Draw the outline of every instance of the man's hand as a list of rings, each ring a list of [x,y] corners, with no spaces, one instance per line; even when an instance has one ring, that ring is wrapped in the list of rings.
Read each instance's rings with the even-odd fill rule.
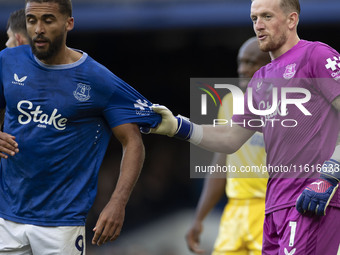
[[[116,240],[119,236],[122,228],[125,216],[125,208],[117,203],[110,201],[106,206],[101,213],[94,229],[92,230],[95,232],[92,240],[92,244],[100,246],[108,242],[108,241],[112,241]]]
[[[115,136],[122,145],[123,152],[120,167],[120,174],[114,191],[110,199],[110,200],[101,213],[94,229],[92,230],[95,232],[93,237],[92,244],[102,245],[109,241],[113,241],[117,239],[120,234],[123,224],[125,216],[125,208],[131,193],[137,181],[143,165],[145,154],[144,146],[137,124],[127,123],[111,128]]]
[[[193,123],[187,118],[180,115],[174,116],[170,110],[167,107],[159,105],[152,105],[153,112],[154,111],[162,116],[162,120],[160,124],[156,128],[142,127],[140,129],[141,132],[145,134],[153,133],[157,134],[166,135],[170,137],[174,137],[182,140],[189,141],[197,146],[201,142],[203,135],[203,128],[200,126]]]
[[[6,133],[0,131],[0,157],[6,159],[8,158],[8,155],[14,156],[15,154],[19,152],[18,145],[16,141],[15,142],[15,137]]]
[[[298,211],[302,214],[306,212],[311,212],[317,215],[322,216],[326,214],[326,209],[329,203],[338,187],[339,184],[333,185],[328,181],[323,179],[319,179],[309,185],[308,185],[302,193],[297,200],[296,207]]]
[[[200,241],[200,236],[203,230],[202,223],[198,222],[195,222],[189,230],[187,234],[186,235],[186,239],[187,245],[190,251],[196,254],[202,254],[206,251],[199,247]]]
[[[302,193],[298,198],[296,204],[296,209],[302,214],[308,212],[321,216],[326,215],[326,209],[328,205],[335,193],[338,188],[339,179],[339,171],[335,169],[339,169],[339,162],[331,159],[331,160],[325,162],[322,168],[322,172],[319,180],[315,181],[306,187]]]
[[[146,134],[151,133],[163,135],[166,135],[170,137],[174,136],[178,127],[178,122],[176,118],[168,108],[162,105],[153,105],[152,108],[153,111],[161,115],[162,117],[162,122],[155,128],[151,128],[143,127],[141,128],[141,132]]]

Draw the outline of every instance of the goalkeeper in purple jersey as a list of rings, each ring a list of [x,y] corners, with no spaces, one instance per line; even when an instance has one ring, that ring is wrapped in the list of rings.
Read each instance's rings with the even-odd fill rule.
[[[300,5],[298,0],[252,0],[250,17],[251,17],[261,51],[269,52],[273,61],[255,73],[245,96],[244,114],[233,115],[234,126],[203,126],[197,125],[181,117],[174,117],[166,107],[155,106],[154,110],[163,116],[162,124],[150,132],[181,138],[208,150],[230,154],[236,151],[257,131],[263,132],[267,156],[267,166],[270,171],[266,197],[266,210],[263,241],[263,254],[318,254],[329,255],[340,254],[340,195],[337,189],[340,178],[339,164],[340,156],[339,149],[335,150],[340,124],[340,54],[329,46],[319,42],[311,42],[300,39],[297,33],[297,26],[299,21]]]
[[[85,223],[87,214],[95,199],[99,168],[103,159],[112,133],[122,145],[122,156],[119,179],[110,200],[101,213],[94,229],[93,244],[101,245],[118,237],[123,224],[127,202],[140,173],[144,159],[144,147],[139,130],[139,126],[156,126],[162,118],[151,110],[151,103],[139,93],[84,52],[66,47],[66,34],[74,28],[71,0],[26,0],[25,10],[27,31],[31,44],[0,51],[0,108],[6,110],[3,130],[0,134],[0,227],[0,253],[17,255],[24,254],[42,255],[47,254],[85,254]]]

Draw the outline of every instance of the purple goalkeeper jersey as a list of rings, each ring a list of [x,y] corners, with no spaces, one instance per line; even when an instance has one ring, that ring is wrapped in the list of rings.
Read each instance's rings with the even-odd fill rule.
[[[263,132],[267,157],[267,167],[270,177],[268,184],[266,198],[266,213],[295,205],[297,197],[309,183],[319,176],[318,171],[324,161],[330,158],[335,148],[340,126],[340,115],[331,103],[340,93],[340,54],[329,46],[319,42],[311,42],[302,40],[287,52],[260,69],[254,76],[249,85],[252,91],[252,109],[247,100],[249,92],[248,88],[245,97],[245,115],[233,115],[233,122],[250,129]],[[261,116],[253,110],[270,110],[273,104],[278,106],[275,111],[269,114]],[[340,207],[339,189],[329,205]],[[287,99],[292,103],[292,100],[300,100],[301,104],[290,104]],[[277,104],[273,99],[277,94]]]

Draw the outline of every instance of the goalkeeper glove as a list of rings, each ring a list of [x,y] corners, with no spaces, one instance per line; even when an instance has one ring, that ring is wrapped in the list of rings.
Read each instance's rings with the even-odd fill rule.
[[[196,125],[189,121],[189,119],[180,115],[174,116],[170,110],[166,107],[161,105],[153,105],[152,107],[153,111],[161,115],[162,117],[162,121],[156,128],[142,127],[140,129],[141,132],[145,134],[153,133],[156,134],[166,135],[170,137],[175,137],[184,140],[190,140],[191,143],[197,144],[201,141],[203,134],[202,128]],[[196,132],[195,139],[191,140],[194,129],[194,126],[196,126]]]
[[[326,209],[330,201],[334,195],[338,187],[338,184],[340,180],[339,163],[338,161],[331,159],[325,162],[322,167],[322,172],[319,179],[310,184],[306,187],[302,193],[298,198],[296,204],[296,209],[302,214],[306,212],[311,212],[317,215],[321,216],[326,214]]]

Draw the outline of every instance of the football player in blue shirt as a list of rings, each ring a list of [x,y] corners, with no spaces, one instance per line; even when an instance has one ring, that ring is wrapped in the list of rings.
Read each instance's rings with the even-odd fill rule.
[[[123,224],[126,204],[140,173],[144,158],[144,147],[138,126],[155,126],[162,119],[150,109],[151,103],[135,90],[89,56],[85,52],[67,47],[66,42],[67,33],[74,28],[71,0],[26,0],[25,8],[27,29],[30,44],[0,51],[0,109],[6,109],[3,131],[0,135],[0,157],[2,158],[0,168],[0,253],[41,255],[46,254],[85,254],[85,220],[96,194],[98,172],[112,133],[116,136],[122,145],[122,159],[119,179],[110,200],[101,213],[94,229],[93,244],[101,245],[118,237]]]

